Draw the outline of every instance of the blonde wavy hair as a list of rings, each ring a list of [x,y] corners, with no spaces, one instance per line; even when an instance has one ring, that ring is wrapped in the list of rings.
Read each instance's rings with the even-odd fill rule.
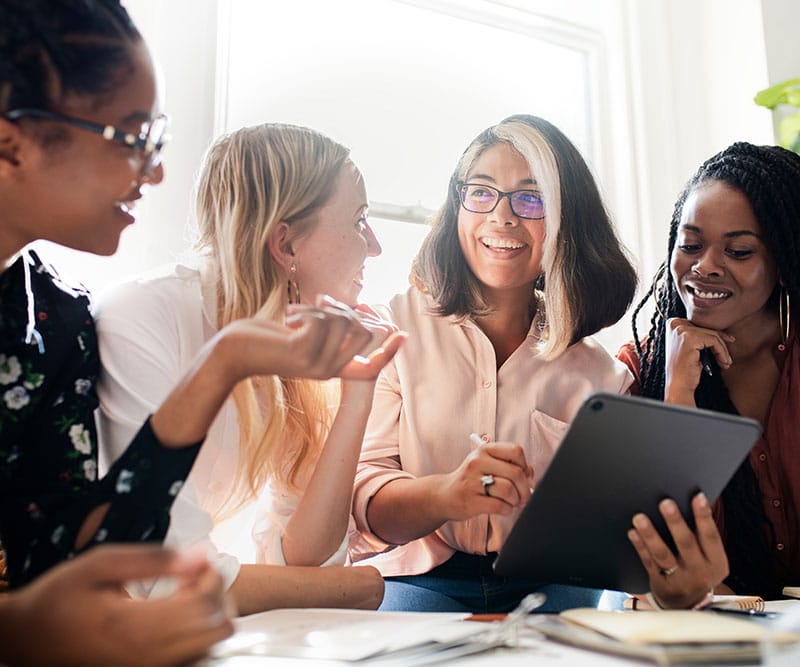
[[[218,328],[240,318],[259,317],[282,323],[288,301],[286,274],[270,254],[269,236],[280,222],[288,223],[296,237],[308,232],[315,223],[314,213],[329,199],[341,168],[349,161],[349,150],[320,133],[307,128],[282,124],[264,124],[238,130],[218,139],[207,152],[196,188],[196,214],[199,237],[197,248],[214,269]],[[231,512],[256,495],[270,478],[289,491],[296,491],[317,459],[330,426],[329,393],[322,382],[273,376],[259,376],[240,382],[233,391],[240,432],[240,453],[237,472],[224,513]]]

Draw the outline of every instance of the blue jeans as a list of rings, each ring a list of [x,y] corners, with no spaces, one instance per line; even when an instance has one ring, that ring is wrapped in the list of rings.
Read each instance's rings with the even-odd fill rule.
[[[385,595],[379,611],[418,611],[492,613],[505,613],[514,609],[525,595],[532,592],[543,592],[547,598],[545,604],[536,611],[556,612],[575,607],[597,607],[603,590],[591,589],[503,577],[495,574],[492,567],[496,554],[482,556],[456,552],[448,561],[421,575],[390,577],[385,578]]]

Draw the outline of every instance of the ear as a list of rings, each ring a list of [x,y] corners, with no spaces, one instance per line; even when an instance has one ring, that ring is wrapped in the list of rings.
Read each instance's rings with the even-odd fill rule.
[[[0,174],[6,174],[9,170],[19,166],[23,146],[26,141],[24,136],[20,129],[16,124],[9,121],[4,118],[0,117]]]
[[[288,272],[290,266],[293,261],[294,255],[294,251],[292,245],[293,235],[290,225],[281,221],[271,231],[268,238],[268,245],[271,256],[276,263]]]

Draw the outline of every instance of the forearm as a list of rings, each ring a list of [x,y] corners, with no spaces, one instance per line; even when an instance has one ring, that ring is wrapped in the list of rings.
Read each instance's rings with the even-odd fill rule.
[[[24,588],[19,592],[11,592],[0,595],[0,644],[0,665],[23,665],[30,664],[29,654],[30,650],[25,638],[30,636],[32,629],[26,622],[25,601],[26,589]]]
[[[278,608],[345,608],[376,609],[382,600],[384,584],[379,572],[371,567],[303,567],[264,565],[242,565],[238,576],[230,588],[240,615]]]
[[[284,558],[287,565],[319,565],[325,562],[340,546],[347,531],[350,515],[354,477],[371,405],[374,386],[374,382],[343,382],[340,405],[313,474],[297,507],[287,525],[282,540]]]
[[[450,518],[447,511],[442,491],[445,484],[446,475],[436,474],[413,479],[404,478],[391,481],[384,485],[370,500],[367,510],[367,517],[370,528],[379,538],[390,544],[402,544],[426,536],[437,529]]]
[[[688,387],[681,383],[673,381],[669,378],[666,379],[664,393],[664,401],[668,403],[690,407],[697,407],[694,395],[695,387]]]
[[[225,337],[217,337],[205,346],[191,368],[170,393],[151,419],[151,425],[160,442],[167,447],[179,447],[202,440],[221,406],[235,383],[230,370],[230,344]]]

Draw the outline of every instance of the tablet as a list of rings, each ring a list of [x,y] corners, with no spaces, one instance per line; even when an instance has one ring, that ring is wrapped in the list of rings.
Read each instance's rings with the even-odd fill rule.
[[[583,403],[548,468],[513,527],[494,564],[496,574],[548,582],[642,593],[649,591],[648,576],[627,536],[635,512],[646,512],[668,544],[673,545],[656,505],[666,496],[675,499],[687,521],[691,519],[690,500],[701,489],[713,504],[761,434],[760,424],[748,418],[672,405],[644,398],[602,393],[593,395]]]

